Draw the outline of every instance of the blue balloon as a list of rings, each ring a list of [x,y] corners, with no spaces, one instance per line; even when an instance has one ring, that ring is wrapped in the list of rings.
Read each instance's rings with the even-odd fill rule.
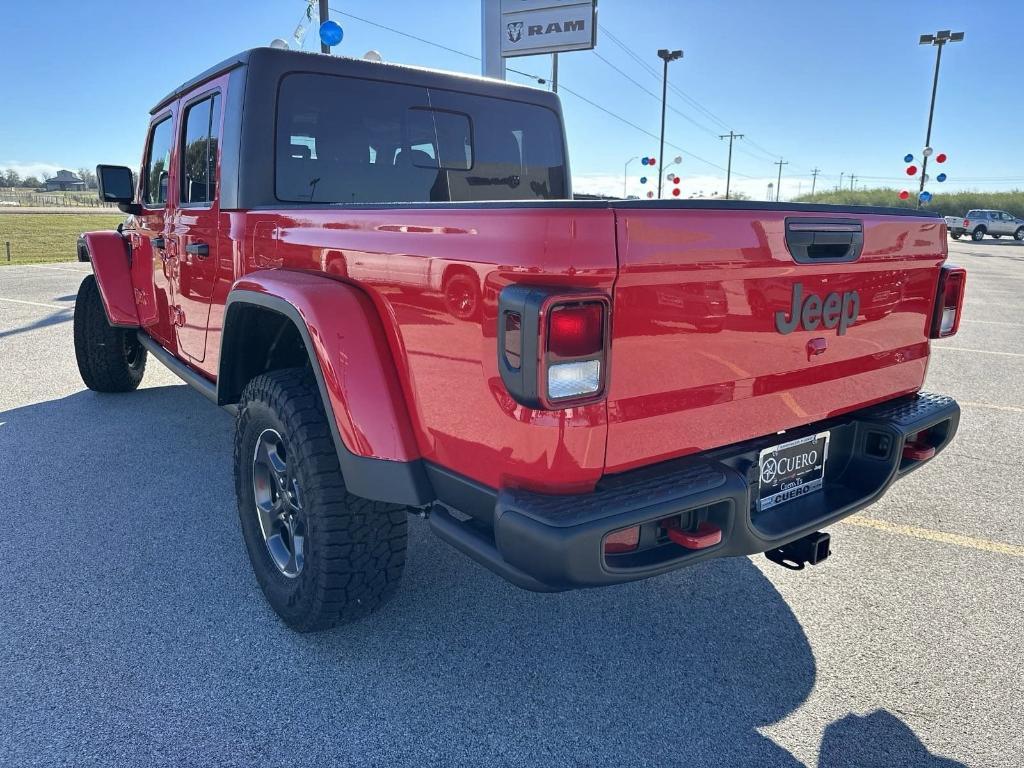
[[[907,154],[904,158],[904,163],[909,163],[913,162],[914,156],[911,154]]]
[[[332,47],[337,45],[342,41],[344,34],[342,27],[336,22],[332,20],[327,20],[321,24],[319,31],[320,40],[326,45]]]
[[[945,182],[947,179],[947,175],[944,173],[939,173],[936,178],[938,182]]]
[[[646,184],[648,180],[646,176],[642,176],[644,177],[640,177],[640,183],[642,184]]]
[[[648,165],[648,159],[647,157],[643,157],[641,161],[644,166]]]
[[[919,199],[922,203],[926,203],[930,202],[932,198],[932,194],[927,191],[922,191],[919,195]]]

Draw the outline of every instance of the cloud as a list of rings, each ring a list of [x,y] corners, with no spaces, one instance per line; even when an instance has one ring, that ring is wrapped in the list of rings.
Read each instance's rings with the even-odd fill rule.
[[[0,169],[8,170],[12,170],[19,174],[22,178],[33,176],[41,180],[54,176],[60,170],[65,169],[76,171],[78,166],[73,167],[69,166],[43,162],[29,162],[13,160],[7,160],[5,161],[0,161]]]

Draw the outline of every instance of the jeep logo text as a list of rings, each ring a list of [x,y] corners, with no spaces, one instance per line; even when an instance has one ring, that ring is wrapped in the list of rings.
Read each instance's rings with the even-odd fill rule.
[[[821,326],[828,329],[838,328],[837,335],[844,335],[848,327],[854,324],[859,314],[860,303],[859,294],[855,291],[840,294],[836,292],[830,293],[823,299],[815,294],[811,294],[804,300],[802,283],[796,283],[793,288],[792,301],[787,320],[786,311],[775,312],[775,322],[777,330],[782,334],[788,334],[799,328],[812,331]]]

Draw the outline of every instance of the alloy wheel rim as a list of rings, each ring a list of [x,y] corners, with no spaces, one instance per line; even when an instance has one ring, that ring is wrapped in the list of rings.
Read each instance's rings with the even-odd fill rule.
[[[281,574],[288,578],[296,578],[303,570],[306,532],[300,487],[294,472],[294,462],[290,461],[285,441],[278,431],[267,428],[258,436],[253,455],[253,485],[256,514],[263,540],[271,559]]]

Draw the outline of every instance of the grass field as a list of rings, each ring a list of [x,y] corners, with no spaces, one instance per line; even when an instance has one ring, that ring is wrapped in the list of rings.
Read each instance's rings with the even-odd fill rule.
[[[935,193],[933,198],[926,208],[942,215],[963,216],[970,209],[993,209],[1006,211],[1018,217],[1024,217],[1024,191],[1018,190],[1006,192],[970,192],[940,193],[935,191],[936,184],[929,187]],[[812,195],[805,195],[795,198],[794,201],[844,205],[864,205],[906,207],[916,207],[916,194],[912,193],[910,201],[899,201],[897,188],[876,188],[874,189],[842,190],[829,190]],[[917,189],[911,184],[907,187],[913,191]]]
[[[124,218],[124,214],[30,214],[4,213],[0,216],[0,265],[46,261],[72,261],[77,259],[76,245],[79,234],[89,231],[115,228]],[[6,243],[10,242],[11,262],[7,261]]]

